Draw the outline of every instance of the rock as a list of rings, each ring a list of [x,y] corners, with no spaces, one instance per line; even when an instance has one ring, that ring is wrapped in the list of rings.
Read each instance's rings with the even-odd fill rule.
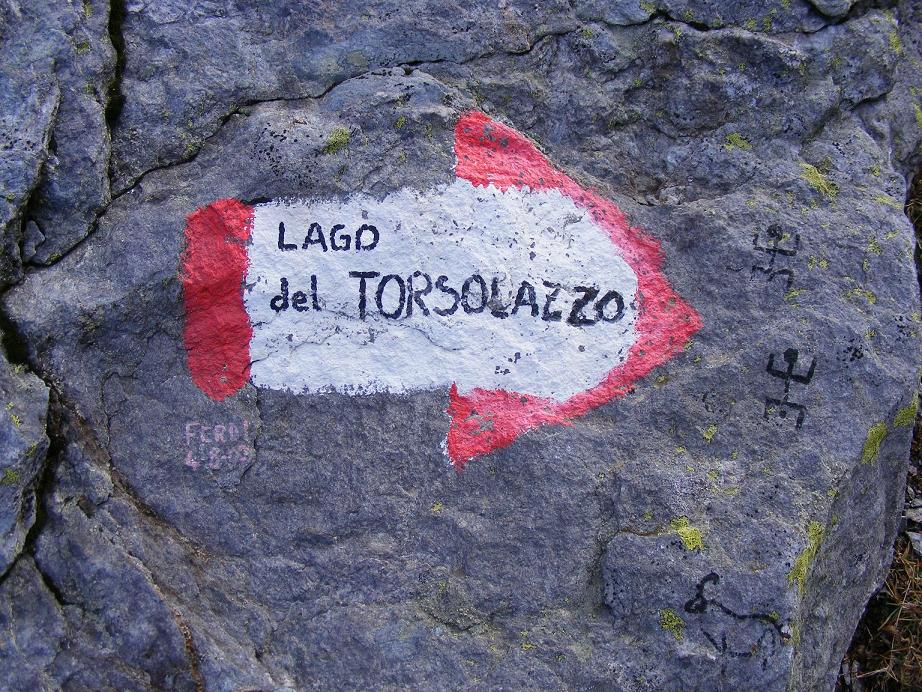
[[[0,139],[4,153],[0,166],[0,178],[5,193],[0,201],[0,229],[3,239],[0,255],[0,284],[7,286],[21,277],[21,261],[19,247],[23,211],[30,196],[39,182],[39,174],[48,154],[48,146],[55,114],[59,105],[60,91],[49,73],[52,65],[46,55],[37,60],[20,44],[18,50],[6,31],[0,40],[5,58],[0,65],[0,86],[5,97],[0,100]],[[0,10],[0,19],[6,27],[18,22],[16,6],[4,5]]]
[[[907,1],[891,13],[846,3],[724,3],[530,3],[385,5],[175,2],[127,2],[111,28],[125,64],[113,92],[125,98],[112,126],[112,199],[97,164],[108,157],[99,112],[61,103],[62,120],[41,119],[42,145],[15,149],[23,199],[9,214],[17,225],[49,153],[48,127],[67,134],[86,122],[89,158],[85,179],[56,159],[34,200],[22,245],[36,264],[2,298],[4,317],[29,367],[53,388],[56,452],[43,489],[43,517],[0,585],[5,637],[0,649],[14,686],[217,688],[385,687],[807,689],[831,687],[863,607],[885,576],[899,522],[917,389],[920,318],[913,229],[902,211],[908,182],[920,166],[918,13]],[[330,275],[288,259],[291,311],[250,322],[245,301],[262,297],[273,252],[331,257],[293,233],[266,241],[266,210],[335,209],[350,232],[393,200],[427,199],[466,180],[478,205],[496,192],[478,192],[476,171],[544,211],[548,196],[577,205],[553,232],[607,223],[620,258],[645,260],[624,274],[625,315],[660,309],[657,322],[688,325],[628,352],[630,375],[572,414],[525,393],[457,391],[444,383],[407,392],[351,392],[339,383],[301,394],[302,373],[266,382],[251,374],[300,347],[280,329],[258,359],[247,349],[274,319],[310,319],[313,308],[295,313],[295,293]],[[434,255],[412,239],[442,230],[468,238],[440,218],[437,229],[388,228],[407,250],[386,254],[389,263],[441,261],[446,275],[460,269],[459,255]],[[380,315],[365,324],[345,306],[325,334],[298,336],[314,349],[361,331],[371,344],[395,333]],[[413,326],[402,342],[434,341],[425,360],[410,352],[370,366],[439,378],[439,334]],[[523,288],[520,315],[502,315],[495,303],[456,316],[516,325],[534,316]],[[108,70],[102,25],[90,24],[93,80]],[[546,387],[583,362],[547,359]],[[339,346],[317,359],[330,370],[356,366]],[[72,73],[46,62],[39,72],[51,85]],[[64,213],[73,199],[74,226],[41,221]],[[649,372],[633,357],[667,352]],[[469,436],[468,454],[453,457],[459,429]],[[506,365],[525,368],[532,343]],[[480,244],[469,255],[486,261],[497,257]],[[201,387],[199,354],[215,388]],[[352,250],[356,265],[381,255]],[[590,338],[589,327],[576,324],[573,339]],[[524,259],[496,271],[520,272]]]
[[[22,549],[27,535],[36,520],[36,486],[44,464],[49,442],[46,433],[46,417],[49,395],[48,389],[40,379],[16,366],[11,366],[4,358],[0,358],[0,392],[4,414],[0,420],[0,576],[9,569]]]
[[[46,586],[31,556],[26,555],[17,561],[6,575],[0,587],[0,621],[5,635],[0,641],[0,659],[5,663],[4,682],[9,689],[39,689],[48,678],[46,673],[52,666],[56,656],[64,646],[65,628],[64,606]]]
[[[909,538],[912,546],[917,555],[922,556],[922,534],[914,532],[908,532],[906,534]]]
[[[14,21],[17,30],[5,38],[4,51],[18,55],[28,55],[33,64],[46,66],[41,70],[55,83],[60,100],[47,144],[42,178],[34,193],[30,208],[31,223],[36,224],[45,238],[30,255],[29,262],[44,263],[63,254],[88,234],[97,214],[109,202],[109,135],[105,120],[105,112],[109,99],[109,86],[114,76],[115,58],[108,36],[109,7],[106,1],[92,0],[72,4],[42,1],[28,3]]]

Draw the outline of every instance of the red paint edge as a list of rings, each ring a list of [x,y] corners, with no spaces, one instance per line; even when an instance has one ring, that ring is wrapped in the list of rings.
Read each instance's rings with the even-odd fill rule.
[[[471,111],[460,117],[455,129],[456,176],[479,186],[493,186],[502,191],[512,188],[529,188],[533,190],[557,190],[590,213],[595,222],[607,230],[619,255],[628,263],[638,278],[638,315],[635,325],[638,337],[624,362],[610,371],[601,383],[562,402],[508,391],[476,389],[462,396],[452,385],[447,412],[451,419],[447,440],[447,452],[455,468],[460,470],[467,461],[509,445],[520,435],[545,423],[565,424],[595,408],[627,394],[634,383],[681,351],[686,343],[703,325],[699,314],[674,291],[661,271],[663,258],[660,243],[639,228],[630,225],[624,213],[613,203],[586,189],[552,166],[530,141],[512,128],[492,120],[481,112]]]
[[[185,313],[184,342],[187,353],[187,362],[193,381],[207,396],[219,401],[235,393],[247,382],[250,370],[249,346],[252,335],[252,327],[243,301],[243,285],[248,269],[247,243],[253,228],[254,208],[234,199],[222,199],[197,210],[188,216],[185,232],[186,246],[181,259],[183,295]]]

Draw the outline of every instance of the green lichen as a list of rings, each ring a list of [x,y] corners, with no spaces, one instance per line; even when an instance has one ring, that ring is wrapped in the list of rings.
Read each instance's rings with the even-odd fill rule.
[[[879,255],[882,253],[882,247],[875,238],[872,237],[868,242],[867,251],[874,254]]]
[[[803,293],[803,289],[793,288],[785,293],[784,298],[785,301],[790,301],[795,299]]]
[[[0,485],[9,486],[14,486],[18,484],[20,480],[20,475],[15,469],[5,468],[2,475],[0,478]]]
[[[916,123],[918,127],[922,128],[922,107],[918,104],[914,104],[914,115]]]
[[[893,51],[899,55],[903,54],[903,46],[900,38],[897,32],[894,30],[889,33],[888,37],[888,41],[890,46]]]
[[[86,19],[92,18],[93,13],[93,9],[91,4],[88,0],[84,0],[83,5],[83,12]]]
[[[444,508],[444,504],[440,501],[437,501],[432,504],[430,511],[433,513],[437,513],[441,512]]]
[[[803,595],[809,570],[816,556],[823,539],[825,531],[824,527],[816,521],[811,521],[807,529],[808,544],[795,559],[792,569],[788,573],[789,585],[797,585],[799,594]]]
[[[888,428],[886,423],[882,421],[875,424],[869,428],[862,452],[861,461],[862,464],[869,464],[873,463],[878,459],[881,445],[888,433]]]
[[[857,287],[851,289],[844,294],[847,299],[864,298],[868,303],[872,305],[876,304],[877,300],[876,294],[869,290]]]
[[[801,639],[801,629],[799,623],[793,623],[791,629],[791,636],[789,640],[790,644],[794,646],[799,646]]]
[[[711,443],[718,431],[718,427],[713,424],[707,427],[702,433],[702,437],[707,443]]]
[[[698,528],[693,527],[687,517],[682,516],[675,519],[670,522],[670,528],[678,535],[686,550],[704,550],[702,534]]]
[[[684,638],[685,622],[673,609],[666,608],[659,611],[660,619],[660,628],[671,633],[678,642]]]
[[[839,188],[837,184],[829,180],[827,176],[814,166],[807,163],[801,163],[802,173],[802,177],[811,187],[830,200],[834,200],[839,192]]]
[[[407,123],[407,117],[402,115],[397,118],[394,125],[397,130],[401,130]]]
[[[746,151],[753,149],[751,145],[739,132],[732,132],[726,136],[725,149],[728,151],[732,151],[737,148]]]
[[[583,38],[588,40],[593,38],[595,34],[592,28],[588,27],[582,28],[580,33]]]
[[[79,54],[84,54],[90,51],[90,44],[85,41],[76,44],[76,52]]]
[[[335,154],[343,150],[348,148],[350,139],[350,131],[345,127],[336,127],[329,135],[323,147],[322,152],[327,155]]]
[[[872,176],[876,177],[880,177],[881,173],[881,168],[880,164],[875,164],[870,167],[868,171]]]
[[[641,0],[639,4],[640,8],[646,13],[651,14],[656,11],[656,6],[652,3],[645,0]]]
[[[898,210],[903,212],[903,204],[888,195],[884,194],[879,195],[875,196],[874,201],[880,204],[882,204]]]
[[[915,393],[910,404],[903,408],[899,409],[894,419],[894,427],[910,427],[914,424],[919,404],[919,397],[918,393]]]

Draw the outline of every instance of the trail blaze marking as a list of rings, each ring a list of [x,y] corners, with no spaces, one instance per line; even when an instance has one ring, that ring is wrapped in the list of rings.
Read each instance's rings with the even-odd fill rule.
[[[425,191],[402,189],[379,199],[357,194],[343,200],[278,201],[250,206],[234,200],[217,201],[189,215],[182,266],[186,322],[184,337],[192,379],[209,397],[222,401],[246,384],[303,393],[401,393],[444,387],[449,393],[446,452],[457,469],[473,458],[508,445],[523,433],[542,424],[563,424],[627,393],[635,382],[676,354],[701,326],[699,315],[676,294],[662,273],[660,243],[629,223],[618,207],[558,171],[524,136],[476,111],[462,116],[455,127],[456,181]]]

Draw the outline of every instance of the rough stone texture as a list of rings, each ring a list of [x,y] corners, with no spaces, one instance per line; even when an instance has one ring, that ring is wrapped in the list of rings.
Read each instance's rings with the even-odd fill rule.
[[[10,177],[5,199],[14,211],[1,217],[7,244],[4,263],[13,268],[4,271],[8,279],[16,279],[20,261],[44,263],[57,258],[86,236],[97,215],[109,201],[109,134],[104,115],[116,63],[108,34],[108,4],[97,0],[64,3],[51,0],[23,3],[7,0],[0,4],[0,46],[4,54],[2,87],[11,97],[3,100],[3,133],[15,156],[5,156],[4,167],[29,168],[18,172],[18,180],[6,172],[3,179]],[[24,219],[23,208],[27,201],[30,220],[22,253],[17,248],[22,231],[10,222]],[[44,169],[40,180],[37,172],[42,165]],[[17,151],[22,148],[30,149],[31,154]]]
[[[30,365],[56,393],[53,470],[43,487],[43,519],[1,585],[5,687],[179,688],[368,687],[829,689],[865,601],[884,576],[897,523],[911,427],[898,425],[913,400],[919,357],[919,296],[911,228],[902,211],[908,177],[920,171],[920,9],[908,0],[888,10],[844,2],[637,2],[467,3],[128,2],[114,25],[125,63],[117,89],[125,101],[112,126],[112,202],[99,173],[108,137],[90,103],[64,105],[75,89],[62,87],[57,121],[55,84],[80,72],[48,46],[34,45],[45,61],[3,57],[3,78],[33,85],[28,100],[2,99],[4,119],[26,125],[0,167],[11,182],[6,241],[15,251],[5,281],[15,281],[23,205],[37,185],[50,191],[25,242],[41,250],[53,237],[41,219],[80,218],[52,246],[69,247],[104,206],[91,237],[47,268],[33,268],[3,297],[4,310]],[[355,192],[381,196],[404,186],[425,188],[452,180],[454,122],[475,107],[533,137],[557,166],[612,201],[663,243],[668,280],[699,312],[705,325],[682,355],[637,385],[632,394],[564,426],[546,426],[455,474],[442,455],[447,393],[299,396],[251,387],[218,404],[194,387],[186,368],[178,266],[187,214],[219,198],[339,197]],[[796,373],[816,363],[810,382],[791,382],[789,400],[807,406],[802,428],[765,403],[784,394],[784,381],[766,371],[770,354],[781,369],[787,349],[797,349]],[[246,428],[244,451],[195,468],[185,461],[214,447],[214,426]],[[97,81],[112,66],[102,18],[85,25]],[[797,254],[774,259],[793,276],[763,273],[773,225]],[[53,10],[23,10],[9,1],[4,9],[19,28],[52,21]],[[86,157],[94,167],[47,166],[52,122],[60,163]],[[348,146],[332,152],[328,139],[338,126],[349,129]],[[97,124],[74,142],[81,121]]]
[[[39,378],[20,367],[11,367],[5,358],[0,357],[0,396],[4,414],[0,418],[0,574],[5,573],[22,549],[28,532],[34,523],[36,515],[35,489],[48,449],[48,440],[45,430],[49,394],[48,389]]]

